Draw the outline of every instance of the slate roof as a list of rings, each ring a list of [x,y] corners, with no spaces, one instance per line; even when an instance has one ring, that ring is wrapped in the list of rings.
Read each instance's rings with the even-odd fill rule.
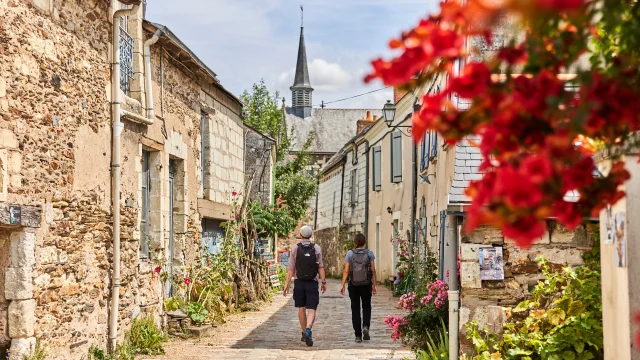
[[[480,136],[465,138],[455,145],[455,161],[454,180],[451,186],[449,194],[449,204],[463,204],[470,203],[471,199],[465,195],[465,190],[469,185],[470,181],[482,179],[482,174],[478,169],[482,161],[482,155],[477,145],[480,141]]]
[[[293,138],[292,151],[299,151],[304,144],[311,132],[315,132],[316,137],[308,152],[317,153],[327,153],[332,154],[337,152],[356,135],[357,129],[357,121],[366,117],[366,112],[371,111],[372,115],[378,117],[382,116],[382,109],[357,109],[313,108],[311,116],[306,118],[301,118],[295,115],[293,108],[285,108],[285,117],[289,133],[293,131]]]
[[[307,65],[306,50],[304,38],[303,27],[301,27],[299,44],[297,60],[295,76],[294,83],[292,88],[301,88],[299,87],[311,88],[309,77],[309,73]]]

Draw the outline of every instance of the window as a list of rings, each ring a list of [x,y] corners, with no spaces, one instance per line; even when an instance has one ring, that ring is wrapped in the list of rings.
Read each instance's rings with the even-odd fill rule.
[[[381,169],[381,146],[377,146],[373,148],[373,162],[372,167],[373,165],[372,174],[373,172],[372,180],[373,184],[372,185],[373,191],[380,191],[381,189],[382,178]]]
[[[126,19],[120,22],[123,26],[120,27],[120,38],[119,42],[120,54],[119,58],[120,66],[120,86],[122,91],[129,96],[130,92],[130,85],[129,80],[134,78],[133,63],[133,57],[134,41],[127,31],[127,25],[128,21]]]
[[[353,169],[351,172],[350,185],[350,204],[352,207],[356,206],[358,202],[358,198],[357,169]]]
[[[427,132],[424,137],[422,141],[421,148],[421,155],[420,170],[422,171],[426,170],[429,166],[431,160],[437,156],[437,132],[432,130]]]
[[[391,164],[391,175],[390,179],[392,183],[398,183],[402,181],[402,135],[400,131],[396,131],[391,134],[391,150],[390,154]]]
[[[150,168],[149,164],[150,160],[150,152],[143,150],[142,155],[142,183],[141,190],[142,194],[141,221],[140,227],[141,231],[140,256],[147,259],[149,258],[149,212],[150,190]]]

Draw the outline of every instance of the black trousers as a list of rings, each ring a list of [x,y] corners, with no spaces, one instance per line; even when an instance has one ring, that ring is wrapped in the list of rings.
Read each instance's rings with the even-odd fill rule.
[[[362,327],[370,327],[371,317],[371,309],[372,285],[358,286],[349,285],[348,289],[351,302],[352,318],[352,322],[355,334],[358,337],[362,336]],[[361,302],[362,304],[362,318],[361,315]]]

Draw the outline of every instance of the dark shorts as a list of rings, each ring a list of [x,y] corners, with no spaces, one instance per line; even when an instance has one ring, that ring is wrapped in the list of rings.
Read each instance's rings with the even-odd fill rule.
[[[295,279],[294,282],[293,296],[295,307],[299,308],[304,307],[308,309],[315,310],[317,309],[319,302],[319,285],[317,281],[313,280],[301,280]]]

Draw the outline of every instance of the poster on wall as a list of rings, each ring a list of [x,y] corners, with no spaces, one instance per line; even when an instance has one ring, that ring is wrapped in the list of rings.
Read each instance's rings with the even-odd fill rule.
[[[486,248],[479,248],[480,280],[504,280],[504,270],[503,251],[502,247],[488,247]]]
[[[612,208],[611,206],[607,206],[605,210],[605,217],[606,235],[604,241],[605,244],[613,244],[614,240],[614,221],[612,213]]]
[[[626,226],[625,221],[626,216],[625,212],[619,212],[615,214],[614,222],[615,258],[616,263],[618,267],[627,267],[626,259],[626,245],[627,247]]]

